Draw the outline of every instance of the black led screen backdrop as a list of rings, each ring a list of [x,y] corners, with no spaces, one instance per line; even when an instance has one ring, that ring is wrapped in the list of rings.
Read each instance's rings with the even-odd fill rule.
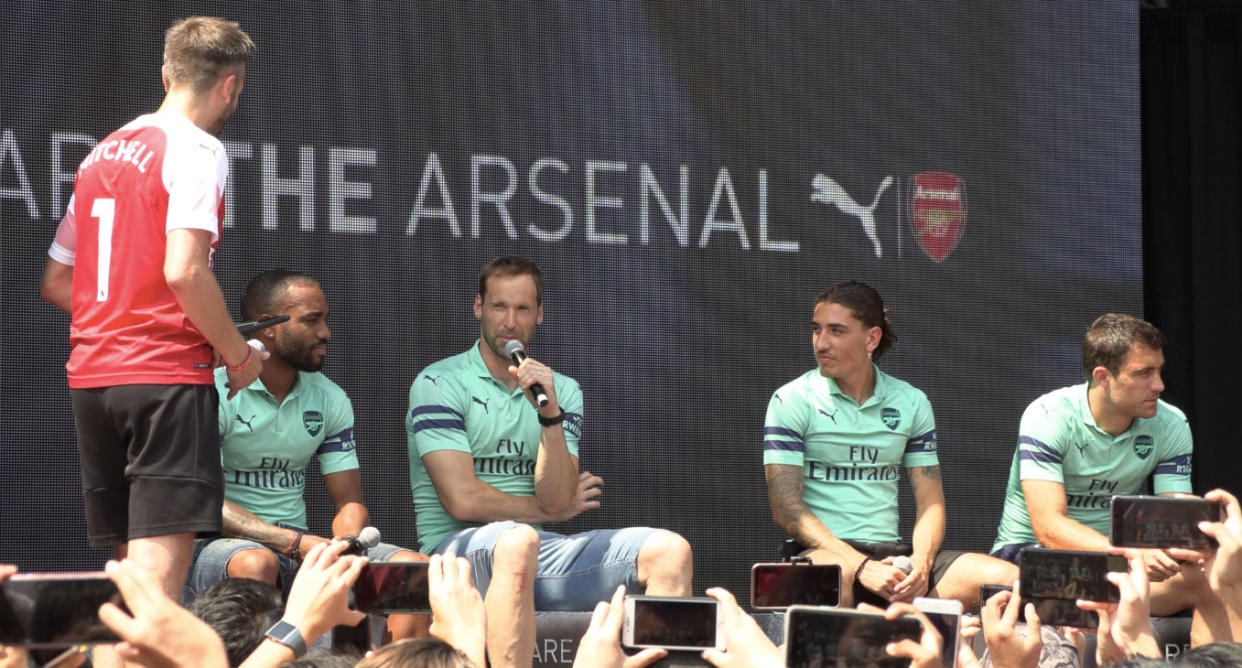
[[[159,105],[162,33],[176,18],[201,12],[237,19],[259,44],[237,113],[222,134],[232,161],[227,223],[214,266],[235,315],[240,291],[252,275],[271,267],[299,268],[321,278],[329,297],[333,335],[326,371],[354,400],[366,501],[387,542],[416,546],[403,421],[410,382],[424,365],[467,349],[479,334],[471,309],[479,267],[496,256],[518,253],[540,262],[546,273],[545,315],[531,354],[581,382],[586,400],[581,466],[605,478],[604,507],[556,528],[567,530],[647,524],[679,531],[696,549],[696,590],[722,583],[743,598],[750,563],[774,558],[781,535],[770,519],[761,465],[763,416],[772,390],[813,366],[808,323],[817,292],[851,277],[873,284],[884,297],[900,341],[880,367],[926,391],[935,408],[948,510],[947,546],[983,550],[993,542],[1021,410],[1038,394],[1080,380],[1078,341],[1092,318],[1105,311],[1141,312],[1137,2],[919,2],[876,3],[738,2],[127,3],[3,2],[0,167],[3,264],[1,559],[27,570],[98,568],[106,553],[86,548],[71,411],[65,376],[68,318],[37,298],[39,275],[80,159],[106,133]],[[331,508],[315,473],[309,481],[312,529],[328,534]],[[914,505],[903,490],[903,535],[909,535]]]

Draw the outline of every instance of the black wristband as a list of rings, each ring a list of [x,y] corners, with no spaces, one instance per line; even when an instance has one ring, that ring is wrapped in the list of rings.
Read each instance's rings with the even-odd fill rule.
[[[871,559],[865,556],[856,569],[853,578],[856,584],[860,575],[865,565]]]
[[[546,418],[537,413],[537,416],[540,424],[545,427],[553,426],[562,423],[565,418],[565,413],[562,408],[559,414],[550,418]]]

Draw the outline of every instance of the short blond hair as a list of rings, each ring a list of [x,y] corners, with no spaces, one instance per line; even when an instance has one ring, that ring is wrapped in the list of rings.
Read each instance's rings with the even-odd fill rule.
[[[169,28],[165,37],[164,64],[166,73],[171,83],[182,86],[187,86],[196,93],[204,92],[213,86],[221,79],[244,67],[258,50],[255,44],[238,23],[215,17],[195,16],[180,20]]]

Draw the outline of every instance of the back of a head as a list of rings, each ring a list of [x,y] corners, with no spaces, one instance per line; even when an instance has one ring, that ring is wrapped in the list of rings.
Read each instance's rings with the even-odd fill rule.
[[[344,653],[313,652],[294,661],[282,664],[282,668],[352,668],[358,663],[359,658],[356,654]]]
[[[251,652],[262,643],[266,632],[282,615],[281,593],[276,588],[262,582],[241,578],[231,578],[219,581],[198,595],[190,607],[190,611],[209,625],[223,640],[231,666],[239,666]]]
[[[238,23],[214,17],[196,16],[177,21],[165,34],[164,68],[172,85],[188,87],[196,93],[201,93],[209,89],[220,79],[243,68],[257,51],[255,44]]]
[[[240,310],[244,320],[257,320],[264,314],[277,315],[287,302],[287,291],[294,286],[303,285],[320,286],[316,279],[303,272],[277,268],[264,271],[252,278],[244,289],[240,304]]]
[[[461,652],[443,640],[432,636],[421,638],[399,641],[385,646],[377,650],[357,664],[358,668],[475,668],[472,662]]]

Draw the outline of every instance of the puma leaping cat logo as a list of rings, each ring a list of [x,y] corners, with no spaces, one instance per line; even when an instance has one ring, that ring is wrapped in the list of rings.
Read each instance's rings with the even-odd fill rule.
[[[839,409],[833,411],[831,414],[821,408],[817,408],[817,411],[821,414],[827,417],[832,420],[834,424],[837,424],[835,419],[835,415]]]
[[[843,213],[857,217],[861,224],[865,233],[873,245],[876,257],[882,257],[882,247],[877,233],[874,212],[882,195],[894,180],[892,176],[886,176],[881,182],[869,207],[865,207],[859,204],[834,180],[822,174],[816,174],[812,183],[814,190],[810,197],[814,201],[833,204]]]
[[[483,401],[476,397],[472,395],[472,401],[481,405],[485,409],[485,413],[489,413],[488,408],[488,402]]]
[[[256,416],[253,414],[249,420],[243,420],[240,414],[235,414],[235,421],[246,426],[253,433],[253,427],[251,423]]]

